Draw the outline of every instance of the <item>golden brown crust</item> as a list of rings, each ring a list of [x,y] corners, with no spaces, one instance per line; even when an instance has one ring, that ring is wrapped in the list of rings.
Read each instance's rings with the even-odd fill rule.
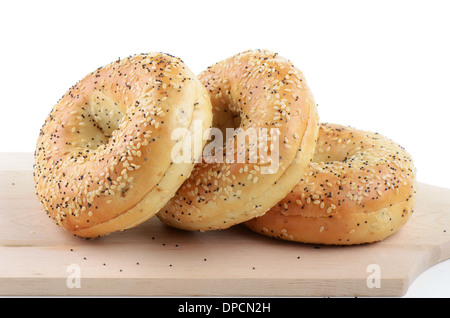
[[[222,164],[203,162],[196,165],[191,176],[181,187],[169,203],[158,213],[158,217],[168,225],[187,230],[205,230],[223,229],[262,214],[287,194],[297,182],[312,157],[318,129],[318,117],[314,100],[301,72],[288,61],[275,53],[262,50],[254,50],[241,53],[213,65],[198,76],[210,93],[213,112],[213,126],[220,128],[241,128],[241,132],[259,128],[276,129],[280,132],[273,141],[279,141],[279,166],[262,174],[262,169],[267,166],[256,153],[252,153],[247,143],[244,162],[227,162],[225,152]],[[233,137],[233,148],[236,152],[239,133]]]
[[[37,195],[50,217],[69,231],[83,237],[95,237],[133,226],[154,215],[160,206],[153,204],[142,204],[152,191],[159,193],[158,200],[167,201],[192,170],[194,164],[172,164],[171,150],[179,140],[171,140],[171,133],[176,128],[192,129],[194,119],[202,119],[205,129],[211,126],[211,103],[204,87],[180,59],[163,53],[137,55],[111,63],[89,74],[69,90],[55,106],[43,125],[37,144],[35,155],[34,177]]]
[[[313,161],[308,168],[298,184],[290,193],[263,216],[246,222],[246,226],[259,233],[283,239],[310,243],[333,244],[356,244],[372,242],[381,240],[398,230],[408,219],[413,209],[415,198],[415,169],[410,155],[396,143],[380,135],[333,124],[321,124]]]
[[[397,231],[406,223],[413,210],[415,198],[413,196],[410,200],[406,200],[376,211],[342,215],[336,215],[325,217],[308,217],[300,214],[288,216],[279,213],[275,213],[271,210],[261,217],[253,219],[245,223],[247,227],[256,232],[266,236],[284,240],[306,243],[332,245],[350,245],[371,243],[383,240]]]

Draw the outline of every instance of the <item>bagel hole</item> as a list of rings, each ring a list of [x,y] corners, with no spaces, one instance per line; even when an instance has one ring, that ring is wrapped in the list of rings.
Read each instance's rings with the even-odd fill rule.
[[[120,105],[115,101],[111,98],[105,94],[101,92],[96,92],[98,93],[91,97],[90,109],[90,113],[94,120],[96,125],[107,139],[111,136],[113,131],[117,130],[125,114],[121,109]]]
[[[86,137],[84,147],[88,149],[96,149],[101,146],[107,144],[114,131],[118,129],[125,115],[118,103],[113,100],[103,93],[98,91],[97,94],[93,95],[83,117],[84,117],[85,125],[84,133]]]
[[[345,162],[348,158],[349,157],[344,154],[344,155],[335,154],[331,154],[331,151],[326,153],[318,153],[317,150],[314,154],[312,161],[315,162],[322,162],[326,164],[329,164],[335,162]]]
[[[241,117],[240,113],[231,110],[230,105],[222,104],[219,111],[216,107],[218,113],[213,116],[212,130],[208,138],[208,141],[203,150],[203,154],[207,162],[217,160],[223,160],[222,156],[226,156],[227,151],[226,148],[232,146],[229,144],[236,134],[236,129],[241,126]],[[233,133],[228,132],[226,131],[231,128]]]
[[[354,145],[350,145],[342,147],[341,144],[332,144],[325,142],[319,140],[319,142],[316,147],[312,161],[315,162],[322,162],[328,164],[335,162],[344,162],[344,163],[355,160],[362,155],[361,150]]]
[[[220,115],[219,114],[214,116],[215,121],[213,123],[213,128],[221,129],[220,130],[222,134],[223,138],[222,146],[225,147],[228,139],[232,138],[232,136],[227,136],[226,132],[227,128],[232,128],[235,130],[241,126],[241,117],[240,113],[235,112],[231,111],[229,107],[224,107],[224,108]],[[213,139],[207,143],[214,142],[214,136]],[[216,143],[219,141],[215,141]]]

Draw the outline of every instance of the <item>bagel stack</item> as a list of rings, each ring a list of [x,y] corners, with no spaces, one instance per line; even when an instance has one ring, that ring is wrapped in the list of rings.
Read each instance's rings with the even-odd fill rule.
[[[269,50],[248,50],[213,64],[196,77],[179,58],[163,53],[140,54],[110,63],[89,74],[70,89],[56,104],[42,126],[35,151],[34,174],[36,194],[48,216],[58,225],[76,236],[93,238],[134,227],[156,215],[167,226],[190,231],[207,231],[224,229],[240,224],[259,234],[277,239],[305,243],[336,245],[364,244],[383,240],[405,225],[415,207],[416,171],[411,156],[398,144],[381,135],[336,124],[320,123],[314,98],[301,71],[288,60]]]

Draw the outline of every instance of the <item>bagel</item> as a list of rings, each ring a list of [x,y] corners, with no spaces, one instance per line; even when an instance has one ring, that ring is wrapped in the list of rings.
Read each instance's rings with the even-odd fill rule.
[[[222,150],[209,148],[213,141],[206,145],[203,155],[204,159],[195,166],[191,175],[178,190],[175,195],[157,215],[163,223],[176,228],[194,231],[203,231],[224,229],[263,214],[289,193],[301,177],[313,155],[318,129],[318,116],[315,102],[303,75],[292,63],[275,53],[265,50],[250,50],[232,56],[209,67],[198,76],[210,93],[213,115],[213,127],[225,133],[230,129],[234,131],[223,144]],[[266,130],[267,136],[258,135],[257,139],[251,139],[246,133]],[[245,143],[247,136],[249,141]]]
[[[158,212],[188,177],[194,166],[194,162],[173,164],[171,149],[184,141],[183,137],[172,141],[171,134],[175,128],[185,128],[195,134],[193,122],[197,120],[201,121],[203,130],[210,128],[212,121],[211,103],[205,87],[180,59],[165,53],[151,53],[134,55],[99,68],[85,77],[70,89],[56,104],[42,126],[35,151],[34,174],[36,193],[47,214],[59,225],[77,236],[91,238],[130,228],[141,223]],[[194,158],[202,154],[197,148],[192,149]]]
[[[258,233],[283,240],[330,245],[347,245],[369,243],[383,240],[401,228],[408,220],[413,210],[415,201],[415,170],[411,156],[398,144],[381,135],[334,124],[321,124],[316,148],[313,160],[299,182],[287,196],[262,216],[248,221],[244,225]]]

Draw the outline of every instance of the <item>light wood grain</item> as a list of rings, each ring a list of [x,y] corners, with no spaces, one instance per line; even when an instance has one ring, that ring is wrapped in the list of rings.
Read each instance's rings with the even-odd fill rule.
[[[261,236],[240,225],[226,230],[201,233],[181,231],[165,226],[155,217],[135,228],[93,240],[80,239],[57,227],[44,213],[35,195],[32,177],[32,153],[2,153],[0,160],[0,295],[71,295],[220,296],[399,296],[404,295],[412,281],[421,273],[433,265],[450,257],[450,190],[419,183],[416,210],[407,224],[397,233],[381,242],[369,245],[342,247],[329,247],[280,241]],[[367,281],[372,272],[367,272],[369,264],[376,264],[380,270],[380,288],[368,288]],[[68,288],[72,272],[67,271],[73,263],[80,271],[80,288]]]

